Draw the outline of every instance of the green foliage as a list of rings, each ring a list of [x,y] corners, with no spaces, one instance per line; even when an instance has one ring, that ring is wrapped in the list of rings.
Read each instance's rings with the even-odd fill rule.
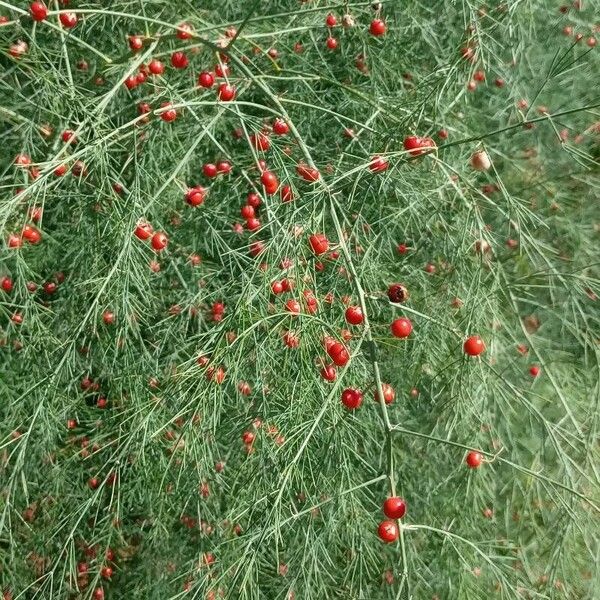
[[[54,599],[104,597],[108,599],[227,598],[259,599],[546,598],[592,599],[600,586],[598,553],[599,251],[599,52],[587,44],[596,15],[591,1],[562,15],[557,2],[526,0],[488,3],[487,9],[471,0],[389,0],[375,13],[370,2],[335,3],[322,0],[91,1],[49,2],[49,19],[34,24],[26,2],[0,2],[0,107],[0,278],[11,278],[13,290],[0,292],[0,577],[6,598]],[[383,500],[395,492],[409,503],[398,543],[386,545],[377,538]],[[216,90],[197,87],[197,74],[218,64],[220,46],[238,93],[234,102],[219,102]],[[350,361],[330,384],[323,380],[324,336],[338,338],[351,327]],[[233,226],[250,190],[262,195],[259,230],[239,232]],[[292,203],[264,193],[257,164],[259,157],[294,191]],[[168,235],[169,247],[159,253],[132,234],[141,219]],[[249,139],[278,117],[290,123],[288,135],[270,135],[270,150],[255,150]],[[122,83],[155,57],[167,70],[129,91]],[[407,135],[432,136],[438,147],[424,156],[411,156],[402,146]],[[8,247],[38,212],[41,243]],[[463,340],[474,333],[484,338],[488,350],[478,358],[463,354]],[[401,315],[412,319],[414,330],[407,340],[392,337],[389,324]],[[226,159],[232,162],[233,173],[208,180],[201,165]],[[348,386],[364,391],[363,405],[350,413],[339,400]],[[307,240],[312,233],[326,233],[332,252],[316,258]],[[368,318],[361,327],[345,324],[346,304],[360,305]],[[203,205],[187,206],[184,192],[197,184],[210,189]],[[385,290],[400,281],[411,293],[404,305],[389,302]],[[468,163],[479,148],[490,154],[492,169],[477,173]],[[337,15],[338,50],[326,49],[328,12]],[[308,184],[295,171],[300,162],[319,168],[320,181]],[[390,406],[372,400],[384,382],[393,385],[397,396]],[[58,22],[56,10],[76,10],[80,22],[68,31]],[[191,65],[179,71],[169,65],[172,51],[185,50]],[[480,469],[467,469],[465,455],[474,448],[485,456]],[[381,38],[368,34],[374,17],[385,19],[388,30]],[[275,296],[270,285],[287,277],[295,289]],[[374,155],[385,157],[390,167],[378,174],[368,168]],[[126,40],[134,33],[145,38],[142,50],[131,52]],[[171,124],[160,118],[166,101],[179,113]],[[305,305],[299,317],[284,308],[292,297]],[[177,39],[177,24],[192,24],[192,38]],[[468,92],[467,85],[480,69],[487,79]],[[579,42],[561,32],[567,24],[585,37]],[[286,331],[299,336],[299,348],[284,345]],[[22,39],[27,52],[11,57],[11,47]],[[223,319],[214,319],[213,304],[225,303]],[[75,132],[76,144],[60,138],[67,128]],[[310,294],[319,302],[314,315],[306,307]],[[258,240],[266,247],[257,258],[250,250]],[[353,15],[355,26],[341,27],[345,13]],[[226,372],[222,384],[214,380],[217,366]],[[115,323],[104,323],[105,311],[115,313]]]

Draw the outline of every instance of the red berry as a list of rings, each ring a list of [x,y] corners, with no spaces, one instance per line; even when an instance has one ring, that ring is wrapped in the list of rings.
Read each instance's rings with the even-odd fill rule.
[[[187,67],[189,63],[189,60],[184,52],[179,51],[175,52],[171,55],[171,63],[173,67],[179,69],[183,69]]]
[[[146,222],[139,222],[133,234],[141,240],[146,240],[150,238],[152,234],[153,230],[152,226]]]
[[[216,165],[212,163],[208,163],[203,165],[202,169],[203,173],[206,177],[213,178],[217,176],[218,174],[218,170]]]
[[[178,26],[176,35],[178,39],[185,40],[190,39],[193,34],[193,29],[191,25],[187,23],[182,23],[178,25]]]
[[[403,498],[397,496],[393,496],[386,499],[383,505],[383,511],[386,517],[390,519],[401,519],[405,515],[406,511],[406,504]]]
[[[286,135],[289,131],[289,125],[282,119],[278,118],[274,120],[272,127],[275,134],[280,135]]]
[[[148,69],[152,75],[161,75],[163,74],[165,69],[164,64],[160,61],[156,59],[152,59],[148,65]]]
[[[198,77],[198,86],[205,88],[211,88],[214,84],[215,78],[213,73],[206,71],[202,71]]]
[[[309,241],[311,248],[316,255],[321,255],[325,253],[329,250],[329,242],[325,234],[314,234],[310,236]]]
[[[466,464],[471,468],[476,468],[480,467],[483,459],[482,455],[479,452],[471,451],[466,455]]]
[[[319,180],[320,176],[318,169],[310,167],[302,163],[297,165],[296,171],[299,176],[306,181],[310,182],[314,182]]]
[[[261,132],[250,135],[250,142],[254,148],[260,151],[268,151],[270,147],[271,143],[269,137]]]
[[[388,289],[387,294],[390,302],[396,303],[400,303],[404,302],[408,299],[409,295],[407,288],[403,285],[398,283],[399,284],[392,284]]]
[[[336,16],[331,13],[329,13],[326,18],[326,26],[332,28],[330,27],[335,27],[337,23],[337,19]]]
[[[360,407],[363,399],[363,395],[361,391],[356,389],[348,388],[342,391],[341,400],[345,407],[350,410],[354,410]]]
[[[113,312],[109,311],[105,311],[103,314],[103,320],[105,324],[110,325],[115,323],[115,316]]]
[[[279,186],[279,182],[277,176],[273,172],[266,170],[261,175],[261,182],[263,185],[267,194],[272,195],[276,192]]]
[[[168,244],[168,239],[165,233],[161,232],[156,232],[152,237],[151,242],[152,248],[157,251],[160,251],[166,248]]]
[[[300,313],[302,309],[300,304],[297,300],[293,299],[289,299],[286,303],[285,306],[286,310],[292,314],[300,314]]]
[[[326,365],[321,369],[320,374],[326,381],[331,382],[335,381],[337,376],[337,372],[334,365]]]
[[[4,292],[8,293],[12,291],[13,287],[13,282],[11,278],[7,276],[5,276],[0,279],[0,287]]]
[[[486,349],[485,344],[479,336],[475,335],[476,336],[471,336],[466,339],[463,345],[464,352],[471,356],[477,356],[483,353]]]
[[[533,365],[529,368],[529,372],[532,377],[538,377],[541,371],[540,367],[536,365]]]
[[[236,88],[226,83],[222,83],[218,89],[218,97],[220,101],[226,102],[231,101],[235,98],[236,94]]]
[[[400,338],[407,338],[411,334],[412,330],[412,322],[407,318],[403,317],[393,321],[391,325],[391,331],[394,336]]]
[[[380,19],[374,19],[371,23],[369,28],[369,32],[374,36],[383,36],[386,32],[386,25],[384,21]]]
[[[62,25],[66,28],[72,28],[76,26],[78,21],[78,18],[75,12],[65,12],[60,14],[59,18]]]
[[[399,530],[397,525],[394,521],[388,520],[384,520],[379,524],[378,531],[378,535],[381,540],[387,543],[391,543],[397,540],[399,535]]]
[[[386,405],[390,404],[394,401],[395,397],[395,391],[392,386],[386,383],[382,383],[383,400]],[[375,401],[380,402],[380,398],[377,388],[374,394]]]
[[[216,166],[218,174],[224,175],[229,174],[232,170],[232,166],[230,162],[225,160],[222,160],[217,162]]]
[[[361,308],[358,306],[351,306],[346,309],[345,313],[345,317],[347,322],[352,325],[358,325],[363,322],[364,318]]]
[[[339,342],[334,342],[327,350],[327,352],[330,357],[337,366],[345,366],[348,362],[350,360],[350,356],[345,346]]]
[[[31,2],[30,8],[30,12],[31,16],[34,21],[42,21],[46,19],[48,15],[48,10],[45,4],[39,1]]]
[[[240,212],[241,216],[245,219],[255,218],[255,208],[248,204],[241,207]]]
[[[161,104],[162,109],[167,109],[160,113],[160,117],[164,122],[170,122],[174,121],[177,117],[177,113],[176,109],[172,108],[172,104],[169,102],[165,102]]]
[[[331,36],[327,38],[326,43],[327,47],[331,50],[335,50],[338,46],[338,40],[335,38]]]
[[[291,186],[286,184],[281,187],[280,194],[282,202],[286,203],[294,200],[294,195]]]
[[[201,186],[196,186],[196,187],[188,189],[185,195],[185,200],[189,205],[194,207],[199,206],[205,201],[207,190]]]
[[[129,46],[132,51],[138,51],[142,49],[143,45],[143,40],[140,36],[134,35],[130,36],[129,35],[128,42]]]
[[[377,173],[382,172],[388,169],[389,163],[382,157],[377,155],[373,156],[369,165],[370,172]]]

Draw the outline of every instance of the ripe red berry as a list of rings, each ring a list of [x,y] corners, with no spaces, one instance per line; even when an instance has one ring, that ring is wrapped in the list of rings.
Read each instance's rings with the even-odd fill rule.
[[[232,85],[225,83],[219,84],[218,93],[218,97],[220,101],[226,102],[231,101],[235,98],[236,94],[236,89]]]
[[[133,234],[141,240],[146,240],[150,238],[152,234],[153,230],[152,226],[146,222],[139,222]]]
[[[463,345],[463,349],[465,353],[471,356],[477,356],[483,353],[486,349],[485,344],[480,336],[474,335],[476,336],[471,336],[466,339]]]
[[[538,377],[541,371],[540,367],[537,365],[533,365],[529,368],[529,372],[532,377]]]
[[[359,325],[364,321],[364,317],[361,308],[358,306],[351,306],[346,309],[345,313],[345,317],[347,322],[352,325]]]
[[[179,69],[183,69],[187,67],[189,63],[187,56],[184,52],[178,51],[171,54],[171,63],[173,67]]]
[[[291,186],[286,184],[281,187],[280,194],[281,200],[285,203],[290,202],[294,200],[294,195]]]
[[[394,521],[388,520],[384,520],[379,524],[378,531],[378,535],[381,540],[387,543],[391,543],[397,540],[399,536],[399,530],[397,525]]]
[[[382,157],[377,155],[373,156],[369,165],[370,172],[377,173],[382,172],[388,169],[389,163]]]
[[[218,170],[216,165],[212,163],[208,163],[203,165],[202,169],[203,173],[206,177],[213,178],[217,176],[218,174]]]
[[[310,167],[303,163],[299,163],[296,168],[296,171],[299,176],[306,181],[310,182],[314,182],[319,180],[320,176],[318,169]]]
[[[61,24],[66,28],[72,28],[76,26],[78,21],[78,18],[75,12],[62,12],[59,17]]]
[[[386,499],[383,505],[383,511],[386,517],[390,519],[401,519],[405,515],[406,511],[406,504],[403,498],[397,496],[393,496]]]
[[[131,35],[133,36],[129,36],[128,41],[129,46],[131,50],[135,52],[141,50],[143,46],[143,41],[142,37],[135,35]]]
[[[185,40],[190,39],[193,35],[193,29],[191,25],[187,23],[180,23],[177,27],[177,31],[176,35],[178,39]]]
[[[176,109],[172,108],[172,104],[169,102],[165,102],[160,105],[165,111],[161,112],[160,117],[163,121],[168,122],[173,122],[177,117],[177,113]]]
[[[214,84],[215,78],[212,72],[204,71],[199,74],[198,79],[198,86],[205,88],[211,88]]]
[[[312,234],[309,239],[309,243],[313,252],[317,255],[321,255],[325,253],[329,250],[329,242],[325,234]]]
[[[338,46],[338,41],[336,38],[329,36],[326,41],[327,48],[331,50],[335,50]]]
[[[157,251],[160,251],[166,248],[168,244],[168,239],[165,233],[161,232],[156,232],[152,237],[151,242],[152,248]]]
[[[278,135],[286,135],[289,131],[289,125],[282,119],[278,118],[274,120],[272,127],[274,133]]]
[[[326,18],[326,26],[331,28],[336,26],[337,22],[337,20],[336,16],[331,13],[329,13]]]
[[[400,338],[407,338],[411,334],[412,330],[412,322],[407,318],[403,317],[393,321],[391,325],[391,331],[394,336]]]
[[[356,389],[348,388],[342,391],[341,400],[345,407],[350,410],[354,410],[360,407],[362,403],[363,399],[363,395],[361,391]]]
[[[392,284],[388,289],[387,294],[390,302],[396,303],[400,303],[404,302],[408,299],[409,295],[407,288],[403,284],[397,283],[399,284]]]
[[[222,160],[217,162],[216,166],[218,174],[223,175],[229,174],[232,170],[232,166],[230,162],[225,160]]]
[[[261,182],[264,187],[267,194],[272,195],[276,192],[279,186],[279,182],[277,176],[272,171],[264,170],[261,175]]]
[[[11,292],[14,286],[13,282],[11,278],[7,276],[3,276],[5,277],[0,278],[0,287],[3,291],[7,293]]]
[[[321,369],[320,374],[326,381],[330,382],[334,382],[337,376],[337,372],[334,365],[326,365]]]
[[[189,205],[194,207],[199,206],[205,201],[207,190],[201,186],[197,186],[192,188],[188,189],[185,195],[185,200]]]
[[[152,59],[148,65],[148,69],[152,75],[161,75],[163,74],[165,69],[164,64],[160,61],[156,59]]]
[[[46,19],[48,15],[48,10],[46,6],[43,2],[39,1],[31,2],[30,8],[30,12],[31,16],[34,21],[42,21]]]
[[[250,142],[256,150],[267,152],[270,148],[271,144],[269,137],[261,132],[250,135]]]
[[[394,401],[395,397],[395,390],[391,385],[386,383],[382,383],[383,400],[386,405],[390,404]],[[376,387],[374,394],[374,398],[376,402],[380,402],[380,396]]]
[[[480,467],[483,459],[482,455],[479,452],[469,451],[466,457],[466,464],[471,468],[476,468]]]
[[[350,360],[350,356],[345,346],[339,342],[334,342],[327,350],[327,352],[330,357],[337,366],[345,366],[348,362]]]
[[[301,310],[302,310],[300,302],[294,299],[290,299],[286,302],[285,306],[286,310],[292,314],[300,314]]]
[[[245,219],[250,219],[255,217],[255,210],[253,206],[246,204],[241,207],[240,212],[241,216]]]
[[[369,32],[374,36],[383,36],[386,32],[386,25],[384,21],[380,19],[374,19],[371,23],[369,28]]]

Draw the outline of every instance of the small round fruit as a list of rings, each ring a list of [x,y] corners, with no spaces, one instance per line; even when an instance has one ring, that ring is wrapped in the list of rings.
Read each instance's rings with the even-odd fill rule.
[[[470,163],[473,169],[477,171],[486,171],[490,169],[492,164],[489,156],[486,151],[482,150],[478,150],[472,154],[470,159]]]
[[[470,451],[467,455],[465,461],[469,468],[479,468],[481,465],[483,459],[482,455],[478,452],[474,451]]]
[[[378,535],[380,539],[386,543],[391,543],[397,540],[399,536],[399,529],[397,525],[394,521],[390,520],[384,520],[379,524],[378,531]]]
[[[363,395],[361,391],[356,389],[348,388],[342,391],[341,400],[345,407],[351,410],[355,410],[361,406],[363,399]]]
[[[273,131],[276,135],[286,135],[289,131],[289,126],[282,118],[277,118],[273,123],[272,127]]]
[[[65,12],[64,13],[60,13],[59,18],[62,25],[66,28],[72,28],[76,26],[78,21],[78,18],[75,12]]]
[[[311,248],[316,255],[321,255],[325,253],[329,250],[329,242],[325,234],[314,234],[310,236],[309,241]]]
[[[397,496],[393,496],[386,499],[383,505],[383,511],[386,517],[390,519],[401,519],[405,515],[406,511],[406,503],[404,499]]]
[[[358,306],[351,306],[346,309],[345,313],[345,317],[347,322],[352,325],[359,325],[364,321],[364,317],[361,308]]]
[[[227,102],[234,100],[236,95],[236,91],[235,87],[231,85],[226,83],[222,83],[218,89],[218,97],[220,101]]]
[[[537,365],[533,365],[529,368],[529,372],[532,377],[538,377],[541,371],[540,367]]]
[[[350,356],[345,346],[339,342],[335,342],[329,347],[327,351],[330,357],[337,366],[345,366],[348,362],[350,360]]]
[[[166,248],[168,244],[168,239],[165,233],[161,232],[156,232],[152,237],[151,242],[152,248],[157,251],[160,251]]]
[[[463,345],[464,352],[470,356],[477,356],[483,353],[486,349],[484,341],[482,340],[480,336],[474,335],[476,336],[471,336],[466,339]]]
[[[160,105],[165,111],[161,112],[160,117],[163,121],[168,122],[173,122],[177,117],[177,112],[175,108],[173,108],[171,102],[166,102]]]
[[[403,317],[393,321],[391,325],[391,331],[394,336],[400,338],[405,338],[409,337],[412,331],[412,322],[407,318]]]
[[[208,89],[214,86],[215,78],[212,72],[204,71],[199,74],[198,79],[198,86]]]
[[[383,397],[384,403],[387,405],[391,404],[395,398],[395,390],[391,385],[386,383],[382,383],[381,388],[382,386]],[[376,387],[374,394],[374,398],[376,402],[380,402],[380,396]]]
[[[31,16],[34,21],[42,21],[46,19],[48,15],[48,10],[45,4],[39,1],[31,2],[30,8],[30,12]]]
[[[153,230],[152,226],[146,222],[141,222],[137,224],[134,234],[139,239],[143,241],[148,239],[152,236]]]
[[[394,303],[400,303],[404,302],[408,299],[409,295],[407,288],[403,284],[397,283],[399,284],[392,284],[388,289],[387,294],[390,301]]]
[[[185,195],[185,200],[189,205],[194,207],[199,206],[203,203],[206,197],[206,189],[201,186],[197,186],[192,188],[188,189]]]
[[[386,33],[387,28],[385,22],[380,19],[373,19],[370,25],[369,31],[372,35],[377,37],[382,36]]]

